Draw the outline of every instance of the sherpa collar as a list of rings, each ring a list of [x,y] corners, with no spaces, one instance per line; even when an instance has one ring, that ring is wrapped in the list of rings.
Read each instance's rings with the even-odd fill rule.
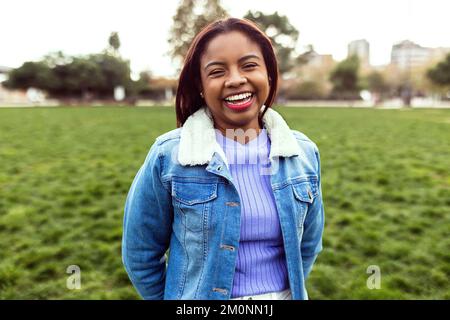
[[[211,113],[207,107],[203,107],[187,118],[181,130],[181,133],[178,156],[178,160],[181,165],[187,165],[191,166],[198,165],[208,164],[216,151],[228,166],[225,154],[216,140],[214,125]],[[271,141],[271,148],[269,158],[280,157],[288,157],[296,155],[300,155],[300,148],[294,136],[289,127],[281,115],[269,107],[263,117],[263,123]],[[263,105],[261,111],[266,107]]]

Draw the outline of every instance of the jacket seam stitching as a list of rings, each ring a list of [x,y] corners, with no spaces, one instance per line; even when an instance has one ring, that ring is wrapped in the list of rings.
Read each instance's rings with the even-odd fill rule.
[[[183,235],[183,239],[184,245],[183,249],[185,253],[186,260],[184,262],[182,276],[179,286],[178,291],[178,298],[181,299],[184,289],[186,281],[186,278],[187,268],[189,261],[189,257],[186,248],[187,248],[186,243],[186,221],[184,221],[184,226],[183,231],[184,229]],[[183,214],[182,219],[185,219],[185,217]]]

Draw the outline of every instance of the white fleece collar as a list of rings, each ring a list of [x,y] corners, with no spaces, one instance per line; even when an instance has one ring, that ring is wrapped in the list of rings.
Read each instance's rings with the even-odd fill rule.
[[[211,113],[207,107],[203,107],[187,118],[181,130],[181,133],[178,156],[178,160],[181,165],[187,165],[191,166],[198,165],[208,164],[216,151],[228,166],[225,154],[216,140],[214,125]],[[280,157],[288,157],[296,155],[300,155],[301,151],[295,138],[289,127],[281,115],[269,107],[263,117],[263,123],[271,141],[271,148],[269,158]],[[263,105],[261,111],[266,107]]]

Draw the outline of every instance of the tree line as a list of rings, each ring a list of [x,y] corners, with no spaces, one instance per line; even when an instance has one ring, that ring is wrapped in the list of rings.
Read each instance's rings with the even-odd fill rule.
[[[114,89],[118,86],[122,86],[130,97],[148,92],[149,75],[143,71],[138,80],[131,80],[130,61],[123,59],[119,53],[120,41],[118,33],[114,32],[110,34],[108,47],[100,53],[78,56],[69,56],[60,51],[49,54],[39,61],[28,61],[18,68],[14,69],[9,73],[8,78],[3,84],[6,88],[17,89],[27,89],[31,87],[45,91],[55,98],[68,98],[72,97],[85,99],[96,98],[110,99],[113,95]]]

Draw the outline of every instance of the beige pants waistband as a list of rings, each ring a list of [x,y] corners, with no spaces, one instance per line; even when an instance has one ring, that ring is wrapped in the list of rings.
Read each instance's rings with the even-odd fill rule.
[[[244,296],[231,299],[232,300],[292,300],[291,292],[290,289],[289,289],[279,292],[272,292],[258,295],[248,296]]]

